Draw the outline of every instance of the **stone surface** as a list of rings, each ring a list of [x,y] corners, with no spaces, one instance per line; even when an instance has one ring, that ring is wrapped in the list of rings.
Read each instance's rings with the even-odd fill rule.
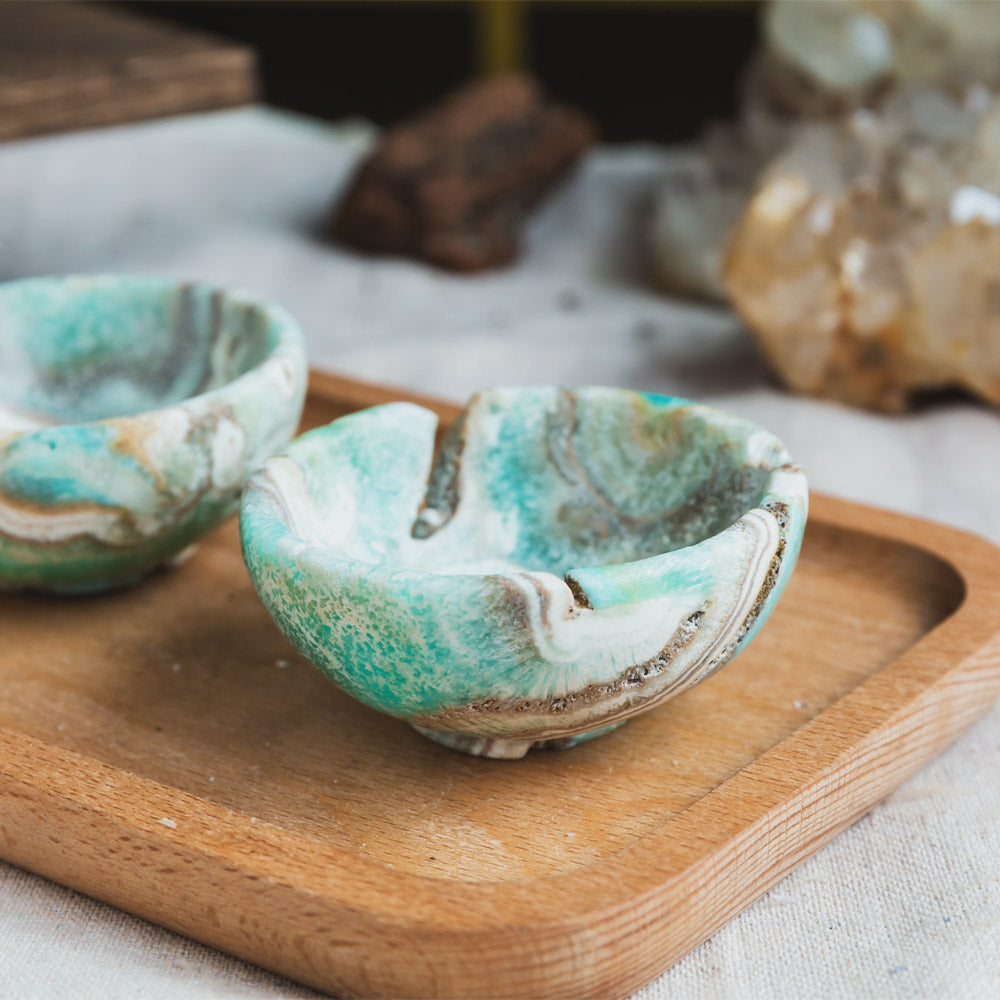
[[[450,270],[477,271],[509,263],[517,253],[520,225],[529,208],[568,170],[595,138],[594,126],[580,111],[549,100],[535,80],[525,74],[508,74],[471,82],[416,118],[388,129],[358,170],[343,198],[338,202],[329,228],[340,241],[368,252],[418,257]]]
[[[1000,259],[1000,102],[981,88],[971,88],[958,98],[932,88],[910,88],[898,92],[876,112],[861,110],[841,121],[803,127],[785,153],[770,167],[731,238],[724,276],[732,301],[756,335],[771,363],[792,389],[893,412],[905,407],[919,390],[959,387],[1000,405],[1000,321],[997,310]]]
[[[154,278],[77,277],[12,282],[0,286],[0,585],[72,592],[99,590],[129,582],[174,556],[234,512],[249,472],[291,439],[300,415],[306,382],[305,351],[297,325],[284,311],[236,292]]]
[[[768,616],[794,567],[806,519],[806,479],[776,437],[744,420],[685,400],[612,389],[541,387],[484,391],[475,395],[436,451],[436,416],[405,402],[364,410],[304,435],[250,478],[240,513],[244,556],[260,596],[289,638],[338,685],[371,707],[408,720],[421,732],[466,752],[493,757],[520,757],[533,745],[566,745],[664,702],[714,673],[750,642]]]

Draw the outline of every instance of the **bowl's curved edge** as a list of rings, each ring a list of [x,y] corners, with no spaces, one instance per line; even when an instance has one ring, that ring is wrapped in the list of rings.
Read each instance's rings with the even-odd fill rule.
[[[434,731],[447,745],[490,756],[518,757],[532,745],[557,741],[569,745],[586,732],[608,726],[646,710],[711,675],[747,645],[772,610],[795,565],[807,514],[806,479],[774,437],[738,417],[672,398],[667,403],[717,414],[747,437],[766,434],[772,468],[760,504],[723,531],[695,545],[631,563],[569,572],[565,580],[544,571],[449,576],[367,562],[309,542],[283,524],[308,505],[306,475],[295,472],[296,456],[313,469],[315,449],[337,449],[326,465],[345,477],[340,499],[351,491],[360,452],[378,450],[369,439],[384,437],[392,451],[382,472],[403,494],[380,497],[410,519],[422,503],[407,475],[422,489],[428,479],[434,426],[432,413],[420,419],[411,404],[389,404],[358,412],[300,438],[249,481],[241,514],[242,545],[251,576],[268,610],[294,644],[345,690],[378,710],[405,718],[423,732]],[[575,649],[602,650],[611,666],[576,684],[568,665]],[[367,668],[368,661],[393,665],[393,685],[386,684],[384,670]],[[518,624],[517,635],[501,634],[504,621]],[[365,670],[351,671],[363,649]],[[408,667],[424,654],[434,662]],[[337,630],[350,631],[350,643],[342,642]],[[324,508],[322,516],[331,521],[338,512]],[[550,691],[556,674],[563,686]],[[372,615],[384,626],[373,631]],[[664,581],[689,581],[669,588]],[[434,668],[447,660],[449,671]]]
[[[127,584],[174,557],[236,510],[244,482],[253,469],[292,438],[303,408],[308,372],[303,336],[295,320],[282,308],[243,291],[197,286],[259,311],[268,324],[269,347],[265,356],[250,369],[220,387],[139,414],[80,423],[53,424],[14,433],[0,441],[0,584],[9,589],[29,588],[72,593],[94,591]],[[121,285],[175,292],[189,285],[165,278],[98,275],[35,279],[0,286],[30,284],[45,288],[94,283],[114,288]]]

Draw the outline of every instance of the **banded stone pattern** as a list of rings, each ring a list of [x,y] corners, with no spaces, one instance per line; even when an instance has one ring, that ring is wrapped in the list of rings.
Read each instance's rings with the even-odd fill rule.
[[[235,511],[249,473],[291,440],[302,409],[307,371],[302,338],[295,322],[279,308],[237,292],[155,278],[90,276],[28,280],[0,285],[0,586],[72,592],[99,590],[129,582],[176,555]]]
[[[712,674],[748,643],[770,613],[795,563],[807,513],[806,479],[775,436],[736,417],[683,400],[606,388],[533,387],[488,390],[475,396],[440,444],[435,443],[436,417],[421,407],[398,402],[354,414],[302,436],[250,478],[240,520],[245,559],[262,599],[295,645],[345,690],[375,708],[406,719],[428,736],[469,752],[501,757],[521,757],[533,744],[567,746],[654,706]]]

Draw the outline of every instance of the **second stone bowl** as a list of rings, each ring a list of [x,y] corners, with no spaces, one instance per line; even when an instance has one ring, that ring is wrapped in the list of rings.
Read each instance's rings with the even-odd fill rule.
[[[280,308],[239,292],[148,277],[85,276],[26,280],[0,285],[0,587],[72,592],[96,591],[128,583],[170,559],[237,509],[241,490],[251,471],[292,439],[303,403],[308,368],[298,325]]]
[[[436,416],[425,408],[399,402],[352,414],[300,437],[250,478],[240,512],[244,557],[262,600],[290,640],[344,690],[372,707],[406,720],[431,739],[475,755],[517,758],[533,746],[568,747],[655,706],[711,675],[750,642],[774,606],[795,564],[806,519],[806,479],[775,436],[737,417],[688,401],[615,389],[538,387],[488,390],[475,396],[436,448]]]

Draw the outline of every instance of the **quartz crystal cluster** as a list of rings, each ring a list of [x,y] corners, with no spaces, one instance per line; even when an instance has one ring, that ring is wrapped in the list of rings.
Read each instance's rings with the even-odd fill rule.
[[[919,390],[956,385],[1000,405],[1000,187],[1000,3],[989,0],[826,0],[810,3],[776,0],[764,10],[762,48],[750,70],[739,123],[710,130],[698,155],[679,163],[664,177],[650,220],[656,267],[664,285],[675,290],[729,299],[748,322],[780,375],[795,389],[885,410],[901,410]]]
[[[793,389],[887,411],[903,409],[915,391],[956,385],[1000,405],[1000,101],[979,87],[953,97],[940,90],[917,88],[900,91],[877,112],[860,110],[841,120],[804,126],[783,154],[767,170],[729,240],[723,275],[730,298],[756,335],[771,363]]]

